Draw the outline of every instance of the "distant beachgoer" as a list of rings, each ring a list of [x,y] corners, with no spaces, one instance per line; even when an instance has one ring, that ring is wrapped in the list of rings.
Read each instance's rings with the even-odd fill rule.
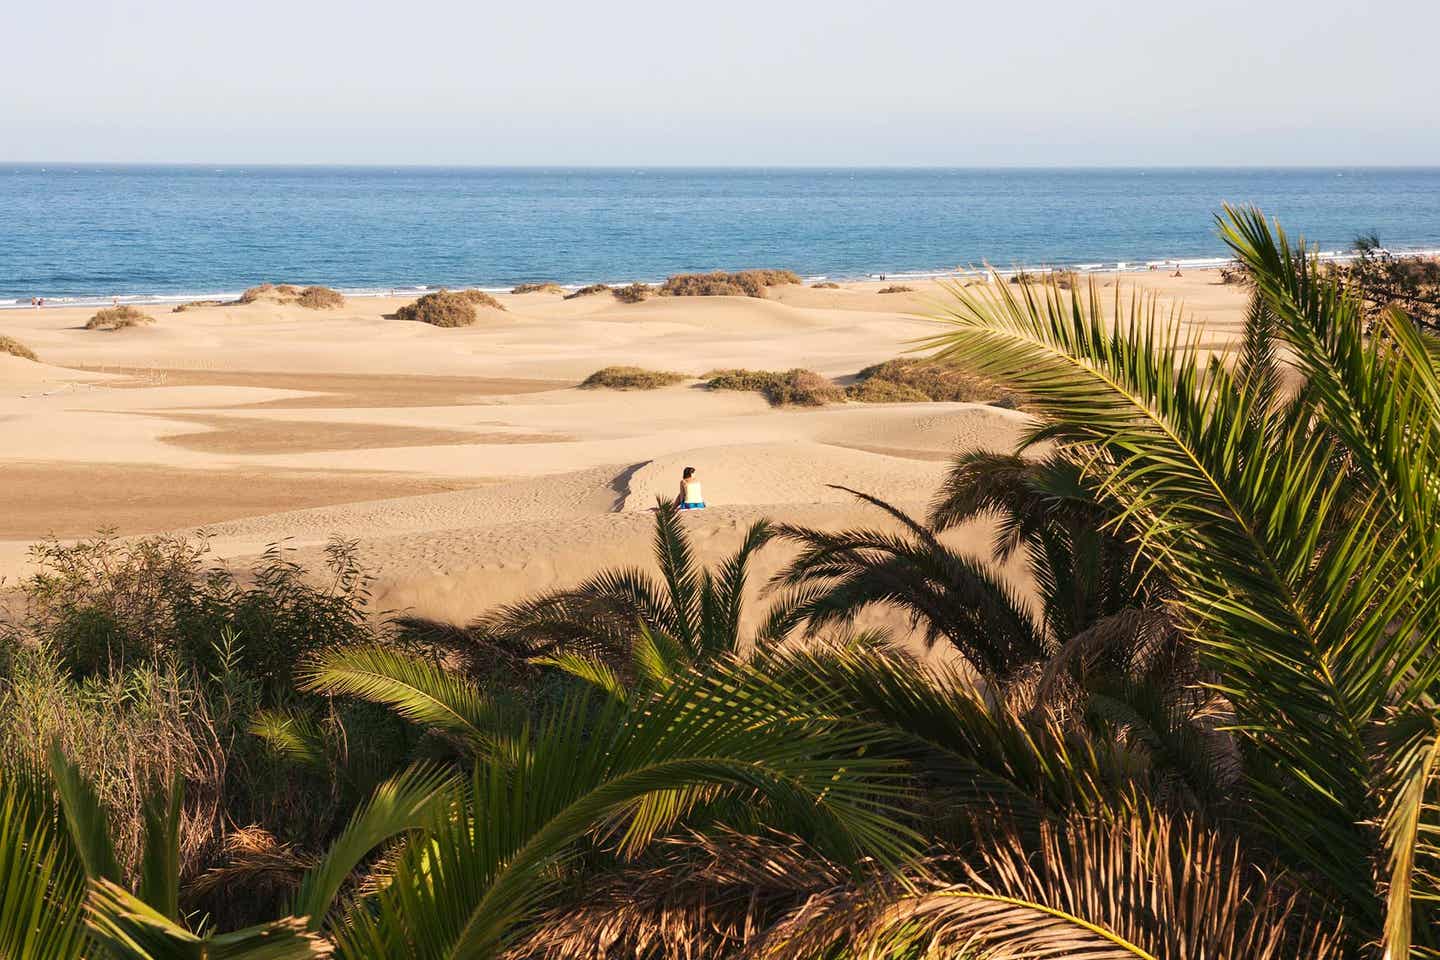
[[[39,301],[37,297],[32,297],[31,302],[32,308],[39,309]]]
[[[1178,278],[1182,277],[1181,268],[1177,261],[1176,266],[1174,273],[1170,276]]]
[[[37,308],[43,308],[45,304],[45,298],[41,297],[37,299]]]
[[[675,506],[681,510],[704,509],[706,506],[700,481],[696,476],[696,468],[688,466],[683,469],[680,489],[675,501]]]

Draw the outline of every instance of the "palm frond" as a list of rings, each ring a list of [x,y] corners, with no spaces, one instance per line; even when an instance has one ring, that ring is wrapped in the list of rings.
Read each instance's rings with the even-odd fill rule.
[[[85,889],[85,869],[71,842],[59,808],[42,773],[13,762],[0,771],[0,956],[12,960],[77,960],[86,948],[82,911]]]

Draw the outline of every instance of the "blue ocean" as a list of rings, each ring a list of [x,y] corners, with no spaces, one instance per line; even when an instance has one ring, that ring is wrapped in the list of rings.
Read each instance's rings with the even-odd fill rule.
[[[233,292],[265,280],[324,284],[357,293],[447,285],[498,288],[540,279],[569,284],[659,279],[671,273],[753,267],[789,268],[809,278],[936,274],[987,263],[997,266],[1074,265],[1111,268],[1165,259],[1199,262],[1224,254],[1212,218],[1223,202],[1255,203],[1324,250],[1344,250],[1359,233],[1375,232],[1390,249],[1440,248],[1440,169],[686,169],[121,166],[0,164],[0,304],[41,296],[54,300],[198,296]]]

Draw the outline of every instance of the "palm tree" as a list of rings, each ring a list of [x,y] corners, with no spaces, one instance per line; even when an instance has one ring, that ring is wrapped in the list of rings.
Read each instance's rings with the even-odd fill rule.
[[[811,631],[828,624],[848,622],[869,605],[890,605],[906,611],[931,644],[943,637],[989,682],[1003,686],[1045,675],[1048,686],[1062,671],[1073,675],[1100,652],[1138,663],[1165,648],[1166,623],[1157,601],[1162,589],[1136,562],[1135,548],[1120,526],[1120,508],[1102,495],[1077,459],[1058,452],[1039,458],[979,451],[957,457],[924,523],[877,497],[849,490],[900,522],[902,535],[868,528],[831,532],[795,525],[780,525],[778,535],[801,543],[803,550],[771,583],[791,589],[773,617],[782,629],[801,622]],[[969,558],[944,542],[942,533],[981,516],[997,519],[992,559],[1001,564],[1022,550],[1039,596],[1039,615],[985,563]]]
[[[1440,382],[1433,349],[1406,318],[1392,310],[1377,320],[1367,338],[1362,305],[1254,211],[1228,210],[1221,234],[1250,272],[1272,318],[1274,337],[1291,353],[1304,385],[1284,404],[1242,365],[1212,362],[1161,324],[1153,301],[1119,298],[1107,310],[1096,288],[1071,296],[1049,287],[954,290],[948,331],[931,339],[939,358],[961,362],[1026,394],[1062,449],[1081,459],[1121,506],[1143,556],[1173,587],[1172,610],[1196,646],[1211,689],[1231,710],[1247,787],[1250,826],[1323,898],[1344,912],[1353,941],[1382,940],[1387,957],[1435,956],[1440,947],[1440,803],[1440,712],[1436,708],[1440,668],[1440,487],[1434,471],[1440,449]]]
[[[727,811],[736,803],[768,820],[799,824],[831,856],[849,864],[873,856],[883,863],[899,863],[912,851],[912,834],[896,820],[905,791],[901,763],[874,751],[882,734],[872,727],[850,724],[840,695],[821,691],[802,700],[759,668],[731,655],[712,657],[702,670],[676,670],[662,684],[639,687],[620,697],[598,695],[582,684],[535,721],[503,717],[485,692],[423,660],[376,648],[343,648],[320,657],[305,672],[308,689],[387,703],[407,718],[442,731],[468,746],[472,764],[456,803],[430,817],[419,842],[407,843],[381,890],[358,901],[333,932],[343,954],[355,957],[497,956],[534,929],[535,918],[564,901],[567,883],[589,862],[616,863],[637,855],[699,811]]]

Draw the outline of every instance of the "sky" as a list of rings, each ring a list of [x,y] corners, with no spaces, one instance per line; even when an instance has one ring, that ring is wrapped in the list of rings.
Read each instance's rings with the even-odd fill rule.
[[[981,4],[960,0],[769,2],[397,0],[252,0],[234,4],[193,0],[56,0],[7,5],[0,103],[0,162],[28,161],[496,165],[914,165],[918,166],[1193,165],[1440,165],[1440,72],[1433,67],[1440,1],[1218,0],[1188,4],[1030,0]]]

